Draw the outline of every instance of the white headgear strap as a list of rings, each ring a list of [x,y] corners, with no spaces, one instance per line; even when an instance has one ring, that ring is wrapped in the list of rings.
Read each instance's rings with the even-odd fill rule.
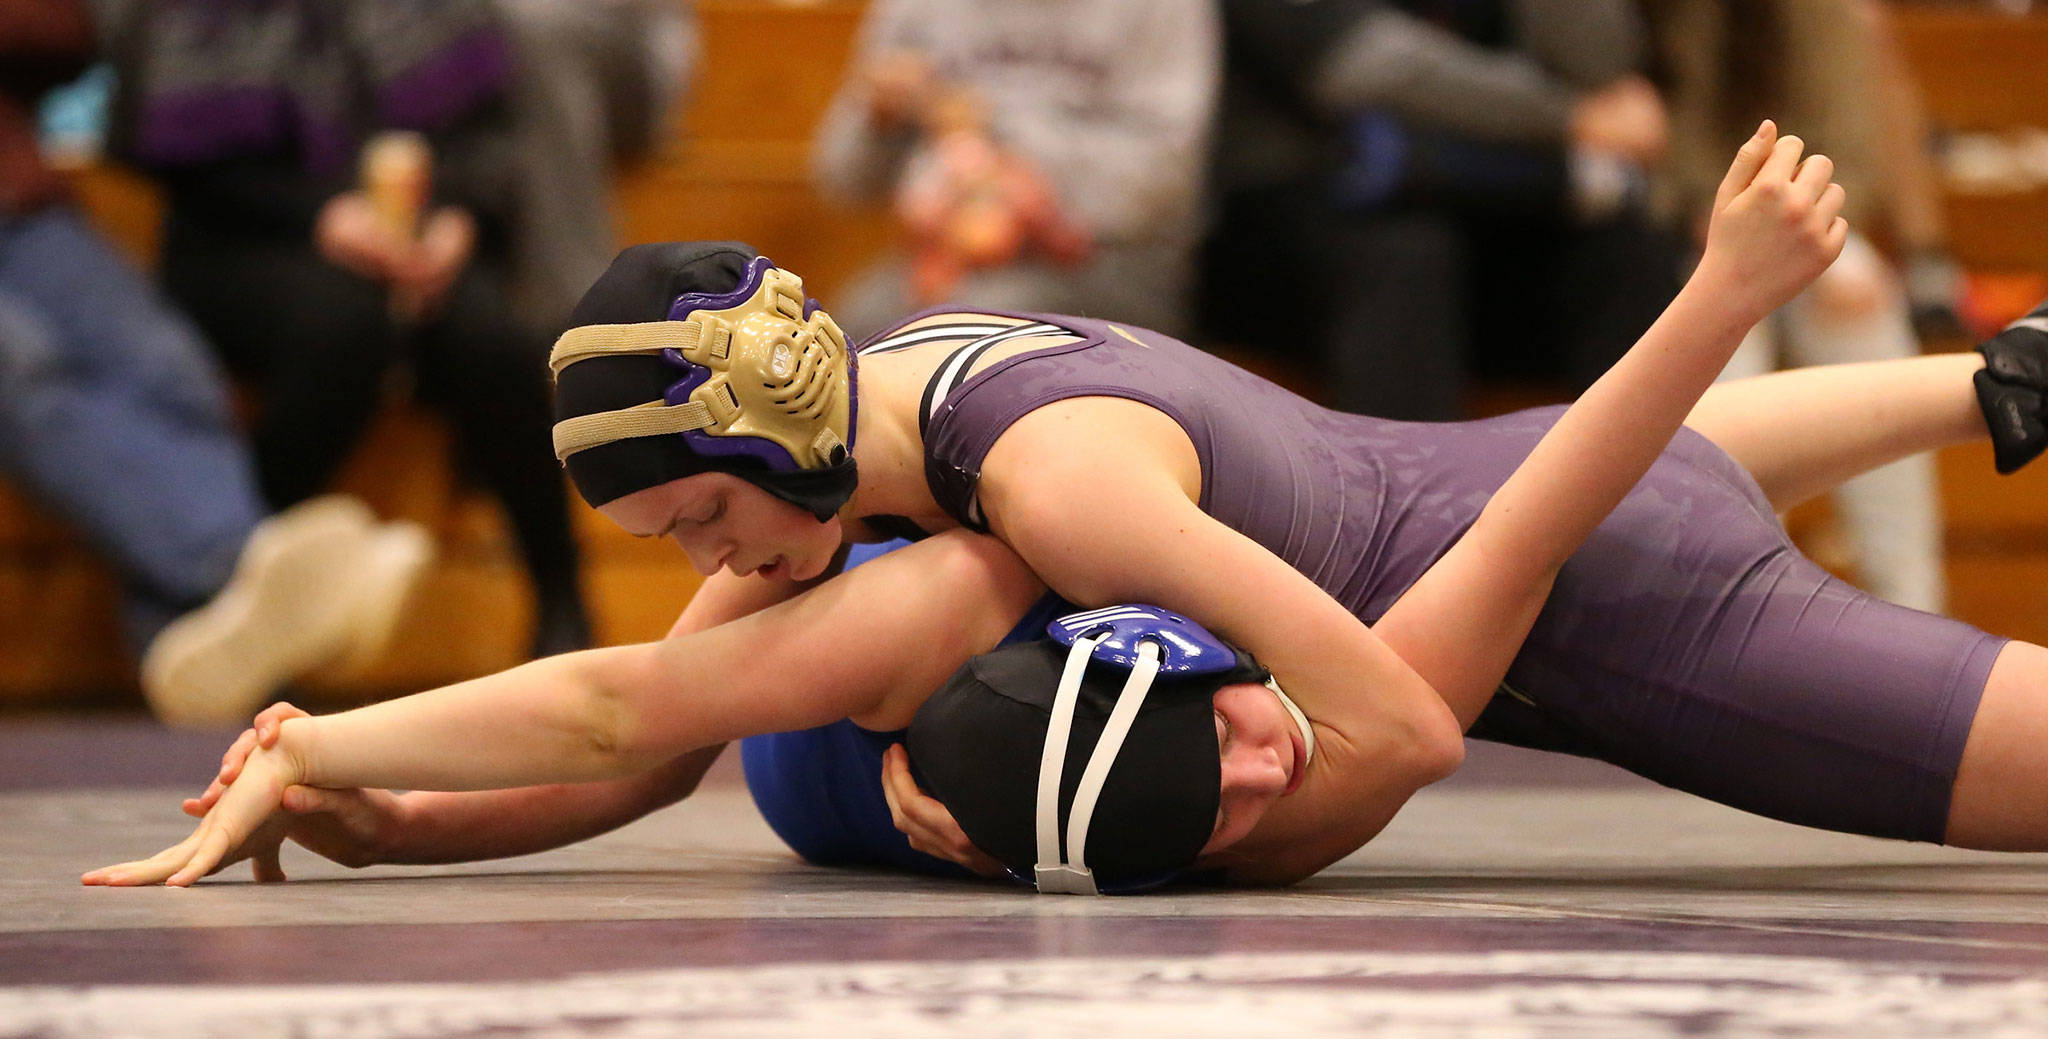
[[[1091,870],[1084,863],[1089,823],[1108,775],[1160,667],[1160,648],[1150,640],[1139,643],[1138,656],[1082,773],[1069,816],[1064,857],[1061,852],[1058,805],[1064,764],[1081,685],[1094,648],[1102,637],[1077,639],[1071,648],[1057,688],[1041,762],[1036,799],[1036,835],[1037,861],[1034,877],[1038,893],[1100,894]]]
[[[1269,676],[1265,682],[1266,687],[1274,693],[1283,707],[1291,717],[1303,737],[1305,761],[1313,761],[1316,747],[1316,738],[1314,730],[1305,714],[1299,707],[1282,689],[1275,678]]]

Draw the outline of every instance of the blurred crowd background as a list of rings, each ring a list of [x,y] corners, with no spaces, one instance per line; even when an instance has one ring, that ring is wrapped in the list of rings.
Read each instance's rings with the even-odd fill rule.
[[[625,241],[740,238],[795,271],[856,338],[935,304],[1100,315],[1169,331],[1337,408],[1418,421],[1454,420],[1571,397],[1628,348],[1676,291],[1697,254],[1708,200],[1734,148],[1766,116],[1836,159],[1857,234],[1834,269],[1746,341],[1728,375],[1965,348],[2048,293],[2048,16],[2026,3],[1851,0],[992,0],[0,0],[0,707],[149,709],[172,723],[232,723],[281,692],[337,704],[416,689],[589,644],[659,637],[697,584],[681,555],[609,530],[568,496],[549,447],[544,355],[579,293]],[[2039,641],[2048,636],[2048,485],[1991,482],[1987,451],[1961,450],[1871,473],[1789,521],[1808,552],[1882,596]]]

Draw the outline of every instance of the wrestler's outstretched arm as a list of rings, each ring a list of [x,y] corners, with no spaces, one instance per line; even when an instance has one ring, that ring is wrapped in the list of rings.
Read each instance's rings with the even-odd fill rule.
[[[402,794],[376,788],[334,789],[297,786],[284,791],[282,815],[239,850],[250,858],[258,882],[287,880],[279,859],[279,846],[287,839],[345,866],[440,864],[516,856],[548,850],[601,835],[690,796],[724,748],[722,744],[690,751],[647,771],[621,779],[476,791],[412,791]],[[672,638],[698,632],[780,602],[814,585],[719,573],[707,579],[667,634]],[[274,746],[282,721],[310,715],[286,702],[264,709],[223,755],[220,769],[201,796],[184,801],[185,813],[202,819],[239,774],[248,755],[257,748]]]
[[[1841,186],[1831,183],[1833,165],[1824,155],[1801,160],[1802,142],[1765,123],[1741,149],[1719,189],[1702,262],[1674,301],[1631,350],[1570,407],[1489,502],[1470,530],[1381,617],[1374,630],[1433,684],[1467,728],[1485,707],[1534,620],[1560,567],[1645,473],[1753,325],[1808,286],[1838,256],[1847,234]]]
[[[944,534],[886,556],[805,594],[711,630],[648,644],[584,651],[532,662],[499,674],[343,713],[283,721],[275,747],[251,752],[238,775],[188,840],[151,858],[94,871],[83,879],[96,884],[190,884],[236,853],[272,816],[289,787],[467,790],[614,779],[663,765],[685,753],[753,734],[816,726],[847,717],[880,728],[903,726],[924,698],[971,654],[993,647],[1043,590],[1012,553],[982,537]]]

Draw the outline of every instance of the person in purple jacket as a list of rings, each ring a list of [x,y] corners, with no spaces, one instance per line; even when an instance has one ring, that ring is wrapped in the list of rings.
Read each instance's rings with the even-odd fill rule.
[[[1743,333],[1827,267],[1846,236],[1831,165],[1767,123],[1742,147],[1722,187],[1702,263],[1669,312],[1574,405],[1468,424],[1406,424],[1329,412],[1161,335],[1109,322],[1042,314],[924,314],[866,344],[852,364],[842,335],[793,278],[736,245],[629,249],[591,291],[555,352],[558,451],[584,497],[633,534],[674,538],[708,579],[666,640],[557,656],[472,682],[322,718],[275,708],[230,749],[191,838],[151,858],[87,873],[88,884],[187,884],[242,856],[271,876],[285,835],[343,861],[447,861],[536,851],[608,829],[687,794],[727,740],[845,722],[876,734],[940,724],[919,708],[1000,689],[1016,669],[994,647],[1049,589],[1079,608],[1144,601],[1196,620],[1245,654],[1211,679],[1198,742],[1170,747],[1192,763],[1170,776],[1081,776],[1088,799],[1055,782],[1050,813],[1086,830],[1081,804],[1128,815],[1132,787],[1156,785],[1202,810],[1174,812],[1175,833],[1126,834],[1107,824],[1077,844],[1130,875],[1196,866],[1251,884],[1308,877],[1372,838],[1413,792],[1458,766],[1464,732],[1603,757],[1680,788],[1809,825],[1987,848],[2048,848],[2046,651],[1870,598],[1830,578],[1789,546],[1773,512],[1895,456],[1990,435],[2008,470],[2048,447],[2048,314],[1968,354],[1794,372],[1709,388]],[[975,867],[1032,867],[1004,849],[991,861],[974,845],[1017,821],[958,819],[912,786],[903,753],[890,748],[884,788],[912,846]],[[829,580],[846,544],[896,534],[930,536]],[[1140,710],[1122,753],[1159,760],[1152,715],[1188,716]],[[943,801],[947,779],[943,731],[922,760]],[[1034,759],[1056,726],[1023,724],[1013,735]],[[1088,718],[1114,753],[1117,704]],[[1029,791],[1033,775],[982,776]]]

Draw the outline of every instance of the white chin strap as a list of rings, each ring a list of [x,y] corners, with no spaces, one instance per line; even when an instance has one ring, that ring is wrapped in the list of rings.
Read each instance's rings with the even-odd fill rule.
[[[1274,693],[1283,707],[1291,717],[1303,737],[1305,761],[1313,761],[1316,744],[1315,733],[1305,714],[1291,698],[1287,696],[1274,678],[1269,675],[1265,682],[1266,687]]]
[[[1160,648],[1151,641],[1140,642],[1138,657],[1083,771],[1071,809],[1065,845],[1067,855],[1062,857],[1058,809],[1063,769],[1081,683],[1094,648],[1102,638],[1079,638],[1072,646],[1057,688],[1041,762],[1037,789],[1035,882],[1038,893],[1101,894],[1084,858],[1090,820],[1110,770],[1160,667]]]

